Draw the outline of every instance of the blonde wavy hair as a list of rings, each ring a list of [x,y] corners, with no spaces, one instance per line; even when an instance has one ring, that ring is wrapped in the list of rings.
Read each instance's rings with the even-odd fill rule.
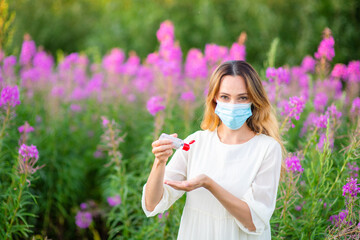
[[[218,127],[221,122],[220,118],[215,113],[216,102],[215,100],[219,91],[220,85],[223,78],[228,75],[233,76],[239,76],[243,78],[245,82],[249,98],[252,103],[251,109],[252,111],[252,116],[248,118],[246,122],[249,128],[256,133],[261,134],[261,133],[272,137],[281,145],[283,155],[283,159],[286,153],[279,131],[279,126],[272,106],[265,91],[260,78],[258,74],[250,64],[244,61],[228,61],[218,66],[210,78],[209,88],[206,100],[203,120],[200,127],[204,130],[214,131]]]

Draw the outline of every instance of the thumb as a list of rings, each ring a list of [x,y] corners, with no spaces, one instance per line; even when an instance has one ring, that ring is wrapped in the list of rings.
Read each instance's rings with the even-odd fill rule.
[[[171,133],[171,136],[176,137],[179,135],[177,133],[173,133],[172,135]]]

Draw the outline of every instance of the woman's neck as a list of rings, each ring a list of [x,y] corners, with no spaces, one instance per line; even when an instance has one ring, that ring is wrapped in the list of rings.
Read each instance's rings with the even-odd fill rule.
[[[256,133],[251,130],[247,125],[246,123],[240,128],[236,130],[233,130],[227,127],[222,123],[221,123],[219,127],[217,129],[217,133],[219,137],[220,141],[226,144],[240,144],[244,143],[248,141],[256,135]]]

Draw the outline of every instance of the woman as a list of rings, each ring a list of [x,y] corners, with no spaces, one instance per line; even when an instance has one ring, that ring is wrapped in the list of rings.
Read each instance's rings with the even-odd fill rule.
[[[187,196],[177,239],[271,239],[271,234],[269,222],[275,208],[277,191],[282,162],[282,152],[283,146],[280,139],[278,125],[267,96],[257,73],[249,64],[243,61],[230,61],[220,65],[211,76],[209,90],[206,101],[206,107],[201,127],[204,131],[198,131],[186,138],[185,142],[195,140],[189,151],[177,150],[167,166],[167,161],[173,152],[170,140],[156,140],[152,144],[155,160],[151,172],[143,190],[142,205],[144,211],[148,217],[164,212],[179,198],[187,191]]]

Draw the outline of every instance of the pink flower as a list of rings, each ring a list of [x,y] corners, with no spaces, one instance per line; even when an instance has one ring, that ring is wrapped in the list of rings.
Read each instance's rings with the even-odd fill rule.
[[[188,101],[192,102],[195,101],[195,96],[193,92],[191,91],[186,92],[182,93],[181,97],[180,98],[181,100]]]
[[[187,56],[185,64],[185,73],[186,77],[191,78],[206,78],[208,74],[208,68],[207,70],[206,60],[203,55],[201,51],[198,49],[190,49]]]
[[[352,177],[347,179],[347,185],[346,183],[343,187],[343,195],[344,197],[347,193],[348,194],[352,197],[356,197],[359,192],[360,194],[360,188],[359,186],[360,184],[357,183],[357,179],[353,179]]]
[[[360,61],[351,61],[348,65],[347,69],[347,73],[348,81],[351,82],[360,82]]]
[[[153,83],[154,79],[154,75],[151,69],[145,66],[140,66],[136,75],[136,77],[134,81],[134,84],[136,88],[139,92],[145,92],[149,91],[149,88],[151,88],[151,84]]]
[[[285,103],[283,112],[281,112],[281,115],[284,115],[289,117],[289,121],[290,123],[292,118],[298,120],[300,119],[300,116],[305,106],[305,101],[301,96],[300,98],[295,96],[289,98],[289,102],[287,102]]]
[[[298,156],[297,155],[293,155],[291,156],[286,158],[285,161],[286,166],[288,173],[289,171],[294,172],[298,172],[302,173],[304,169],[302,167],[300,163],[300,160]]]
[[[309,72],[313,73],[315,70],[316,60],[311,57],[312,56],[305,56],[303,60],[301,66],[305,71],[305,72]]]
[[[335,65],[331,73],[331,76],[338,78],[346,79],[347,75],[347,68],[345,64],[335,64]]]
[[[127,61],[123,66],[122,71],[124,74],[131,75],[135,75],[139,67],[140,63],[140,58],[134,53],[132,54],[131,54]]]
[[[165,105],[164,105],[161,103],[165,100],[162,97],[158,96],[154,96],[149,99],[147,103],[147,109],[150,113],[151,115],[155,116],[156,113],[160,111],[165,109]]]
[[[342,114],[341,112],[337,110],[336,106],[333,104],[327,108],[326,114],[330,117],[334,118],[335,119],[341,119],[339,118],[343,115]]]
[[[117,195],[113,197],[108,197],[107,200],[109,205],[113,207],[114,206],[121,204],[121,197],[118,195]]]
[[[157,54],[159,53],[150,53],[149,56],[148,54],[145,62],[149,64],[156,65],[158,65],[158,63],[160,59],[159,55]]]
[[[174,40],[174,27],[171,21],[167,20],[160,24],[160,27],[157,32],[156,35],[159,41],[167,44],[171,44]]]
[[[30,37],[28,37],[28,40],[26,40],[23,42],[21,51],[20,56],[20,63],[23,65],[31,64],[31,61],[36,52],[36,46],[34,41],[30,40]]]
[[[76,104],[71,104],[70,108],[71,110],[71,111],[75,112],[79,112],[83,109],[82,108],[80,105]]]
[[[278,69],[274,68],[271,67],[266,70],[266,76],[269,80],[269,82],[286,83],[286,84],[290,82],[291,76],[289,69],[281,67],[277,68]]]
[[[219,46],[215,44],[206,44],[205,49],[205,57],[208,62],[212,65],[215,64],[217,64],[222,61],[226,58],[228,54],[228,50],[227,48],[223,46]]]
[[[245,45],[241,45],[237,43],[233,43],[233,44],[230,50],[230,59],[228,60],[240,60],[245,61],[246,53],[246,49]]]
[[[352,104],[351,111],[350,109],[351,113],[354,113],[360,115],[360,97],[358,97],[354,99]]]
[[[325,56],[328,61],[331,61],[335,55],[334,46],[335,43],[333,37],[331,36],[327,38],[325,38],[323,39],[320,44],[318,48],[318,50],[314,55],[316,59],[320,59]]]
[[[112,73],[120,73],[121,71],[121,66],[125,58],[125,55],[122,50],[118,48],[115,48],[111,50],[110,54],[106,55],[104,58],[102,63],[105,70]]]
[[[323,112],[326,105],[328,101],[328,98],[326,94],[322,92],[321,92],[317,94],[314,99],[314,106],[317,111],[322,112]]]
[[[21,134],[23,132],[27,133],[35,131],[34,130],[34,128],[28,124],[27,120],[25,123],[25,124],[19,127],[18,130]]]
[[[328,115],[324,114],[322,115],[318,116],[320,117],[315,117],[313,120],[314,125],[319,128],[327,128],[327,124],[329,117]]]
[[[105,116],[101,116],[102,121],[102,125],[105,127],[107,127],[110,122]]]
[[[0,107],[2,106],[6,107],[8,106],[15,107],[15,106],[20,104],[21,103],[19,97],[19,90],[17,85],[13,86],[7,86],[2,89],[1,94],[0,103]]]
[[[167,218],[169,216],[169,212],[164,212],[166,213],[162,213],[158,214],[158,218],[160,219]]]
[[[75,217],[76,223],[77,226],[81,228],[88,228],[90,225],[92,221],[92,216],[90,212],[85,212],[79,211]]]

